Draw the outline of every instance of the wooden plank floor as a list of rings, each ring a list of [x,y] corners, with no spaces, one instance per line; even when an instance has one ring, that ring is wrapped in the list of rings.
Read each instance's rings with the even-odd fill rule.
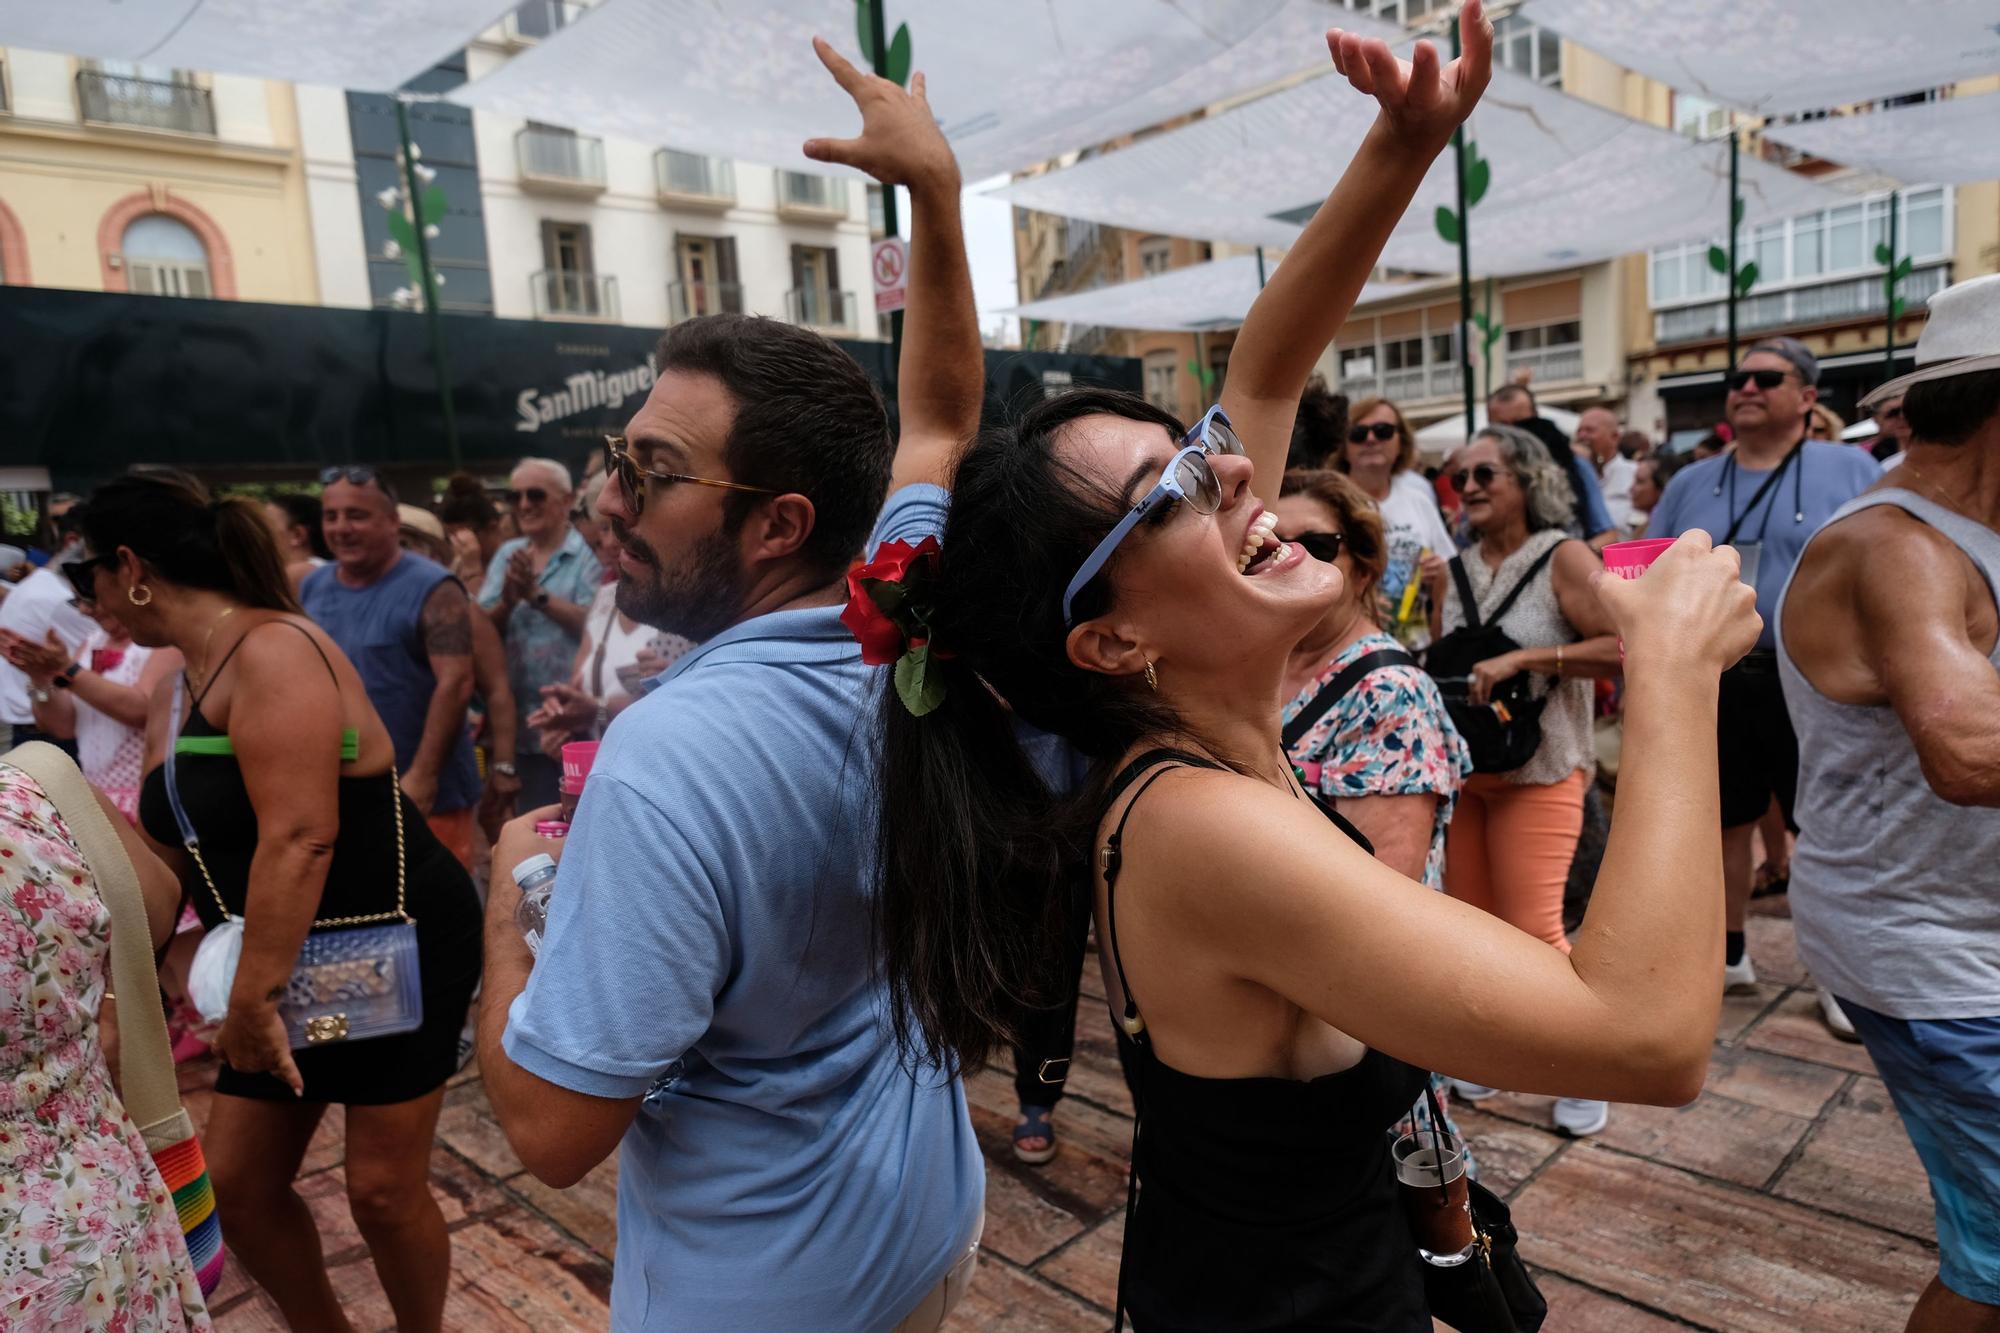
[[[1548,1099],[1503,1094],[1461,1117],[1487,1182],[1511,1198],[1525,1256],[1538,1268],[1551,1303],[1550,1333],[1647,1333],[1675,1329],[1797,1333],[1896,1330],[1937,1265],[1928,1186],[1886,1093],[1862,1048],[1837,1042],[1820,1025],[1781,901],[1759,904],[1750,939],[1764,985],[1756,996],[1728,1000],[1704,1096],[1683,1110],[1615,1106],[1605,1134],[1577,1143],[1550,1132]],[[1093,965],[1087,969],[1071,1095],[1057,1115],[1063,1151],[1042,1169],[1019,1165],[1008,1150],[1015,1103],[1009,1070],[986,1071],[968,1085],[974,1123],[990,1164],[985,1245],[977,1281],[949,1327],[964,1333],[1076,1333],[1108,1329],[1115,1292],[1131,1118]],[[431,1179],[452,1231],[454,1259],[446,1326],[459,1330],[605,1328],[615,1232],[616,1164],[607,1163],[570,1191],[550,1191],[520,1170],[471,1070],[448,1092]],[[345,1207],[341,1115],[334,1109],[312,1147],[300,1188],[319,1220],[335,1283],[358,1329],[391,1329],[388,1307]],[[284,1328],[269,1300],[233,1265],[213,1305],[222,1333]],[[204,1114],[208,1068],[183,1069],[191,1110]]]

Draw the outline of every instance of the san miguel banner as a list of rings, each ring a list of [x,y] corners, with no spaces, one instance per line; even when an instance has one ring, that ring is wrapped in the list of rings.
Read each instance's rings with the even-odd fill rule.
[[[414,313],[0,287],[0,465],[44,466],[59,489],[82,490],[134,463],[170,464],[213,476],[246,480],[306,477],[329,463],[366,463],[407,473],[443,473],[449,461],[424,318]],[[502,472],[522,455],[547,455],[578,463],[605,433],[619,431],[653,385],[656,331],[644,328],[442,315],[462,460],[475,472]],[[991,420],[1055,389],[1087,383],[1140,391],[1140,363],[1128,358],[988,351],[987,415]],[[888,344],[842,340],[842,344],[893,398],[893,365]]]

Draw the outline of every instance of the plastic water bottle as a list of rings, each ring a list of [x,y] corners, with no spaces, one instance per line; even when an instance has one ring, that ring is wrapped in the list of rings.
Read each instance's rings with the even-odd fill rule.
[[[557,864],[549,855],[539,853],[523,860],[513,867],[511,875],[523,894],[516,910],[516,921],[532,954],[537,954],[545,928],[548,904],[557,874]]]

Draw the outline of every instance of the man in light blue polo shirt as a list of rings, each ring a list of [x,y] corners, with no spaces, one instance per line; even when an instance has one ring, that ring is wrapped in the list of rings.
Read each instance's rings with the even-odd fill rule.
[[[637,620],[703,642],[614,723],[595,763],[562,858],[540,956],[530,960],[515,924],[510,868],[533,851],[555,849],[517,819],[496,848],[479,1053],[490,1102],[525,1166],[544,1182],[566,1188],[619,1147],[618,1237],[611,1314],[616,1330],[934,1330],[970,1280],[983,1213],[983,1166],[958,1082],[899,1059],[871,955],[872,799],[877,787],[869,713],[879,679],[840,620],[846,566],[866,546],[941,532],[947,460],[978,425],[979,337],[959,233],[957,168],[922,99],[830,57],[829,64],[863,109],[864,133],[845,158],[911,190],[914,224],[899,444],[892,449],[884,405],[858,364],[817,334],[765,320],[723,315],[676,325],[659,343],[657,384],[612,451],[599,512],[622,538],[618,605]]]

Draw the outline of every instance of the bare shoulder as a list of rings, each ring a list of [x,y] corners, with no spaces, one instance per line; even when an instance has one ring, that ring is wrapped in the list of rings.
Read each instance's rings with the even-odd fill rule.
[[[1815,596],[1851,600],[1863,607],[1884,603],[1906,606],[1931,600],[1938,593],[1948,593],[1953,601],[1962,594],[1965,578],[1974,568],[1955,544],[1940,531],[1897,507],[1884,505],[1864,510],[1827,526],[1813,539],[1799,565],[1797,589]]]
[[[306,617],[280,613],[271,615],[244,631],[235,655],[245,677],[272,681],[283,680],[287,691],[316,688],[315,682],[335,683],[326,675],[330,667],[337,678],[345,659],[335,642],[316,624]]]

